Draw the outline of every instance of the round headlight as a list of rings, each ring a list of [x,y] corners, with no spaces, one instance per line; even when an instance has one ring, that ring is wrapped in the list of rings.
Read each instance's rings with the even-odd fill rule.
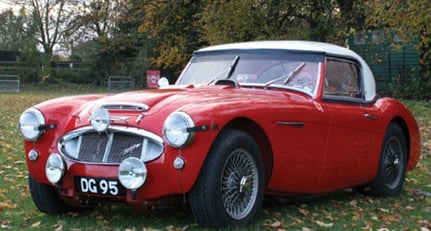
[[[176,148],[180,148],[188,145],[192,141],[194,136],[194,132],[188,130],[188,128],[192,128],[195,126],[193,121],[191,117],[187,114],[183,112],[176,112],[168,116],[164,123],[163,129],[163,133],[164,137],[168,144]]]
[[[52,184],[56,184],[60,181],[64,174],[65,169],[65,165],[63,160],[59,154],[53,153],[48,158],[46,164],[45,170],[47,178]]]
[[[91,123],[91,124],[96,131],[100,132],[104,131],[109,127],[110,123],[110,117],[109,112],[106,108],[102,107],[98,107],[93,111],[90,119]]]
[[[18,126],[21,133],[26,140],[31,141],[35,141],[39,138],[43,131],[41,129],[40,131],[40,126],[45,125],[45,119],[41,112],[37,109],[31,108],[23,112],[19,119],[19,121]]]
[[[120,163],[119,168],[119,173],[118,171],[119,179],[120,183],[126,188],[128,189],[135,190],[142,186],[144,183],[146,179],[147,175],[147,169],[144,164],[141,160],[135,157],[130,157],[125,159]]]

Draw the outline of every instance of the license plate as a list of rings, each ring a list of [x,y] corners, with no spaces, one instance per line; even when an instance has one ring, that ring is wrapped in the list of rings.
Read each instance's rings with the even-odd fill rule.
[[[126,193],[126,189],[120,184],[118,180],[98,178],[79,177],[75,177],[74,179],[76,188],[79,192],[86,193],[102,195],[109,195],[116,196],[125,195]]]

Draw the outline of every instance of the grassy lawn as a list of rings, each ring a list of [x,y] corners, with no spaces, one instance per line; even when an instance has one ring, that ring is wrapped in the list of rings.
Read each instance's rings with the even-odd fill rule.
[[[326,195],[291,198],[281,200],[267,199],[259,218],[248,230],[391,230],[431,230],[431,102],[420,102],[404,101],[414,114],[420,126],[422,141],[422,158],[418,167],[407,175],[407,180],[403,191],[399,196],[390,198],[378,198],[368,197],[350,190],[338,192]],[[60,216],[49,216],[38,211],[33,204],[27,184],[28,179],[23,150],[22,138],[16,128],[17,121],[21,112],[32,105],[50,98],[101,89],[89,89],[69,91],[48,89],[30,90],[25,89],[20,93],[0,93],[0,225],[0,229],[11,230],[116,230],[200,230],[189,213],[183,210],[171,209],[142,214],[132,212],[126,207],[111,207],[104,206],[82,213],[71,213]]]

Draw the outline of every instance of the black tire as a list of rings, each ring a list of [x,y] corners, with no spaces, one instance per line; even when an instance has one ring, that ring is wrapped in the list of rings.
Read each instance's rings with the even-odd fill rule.
[[[265,181],[263,160],[258,146],[253,138],[245,132],[238,130],[225,130],[219,136],[214,143],[210,151],[195,185],[189,194],[190,206],[194,217],[199,225],[209,227],[245,226],[253,222],[258,213],[260,212],[264,196]]]
[[[29,175],[29,186],[31,195],[34,203],[38,209],[42,212],[52,215],[57,215],[62,214],[68,212],[72,210],[70,206],[68,206],[65,202],[60,199],[58,194],[54,187],[44,184],[38,182],[33,179],[31,175]]]
[[[370,185],[370,194],[374,196],[393,196],[398,194],[402,188],[405,180],[407,165],[407,143],[405,135],[400,126],[392,122],[387,129],[382,147],[378,170],[376,177]]]

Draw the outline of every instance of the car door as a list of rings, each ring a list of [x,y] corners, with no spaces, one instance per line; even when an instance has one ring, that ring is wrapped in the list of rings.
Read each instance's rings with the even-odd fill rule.
[[[328,114],[329,119],[328,146],[321,177],[319,181],[319,188],[327,190],[350,186],[367,182],[374,177],[374,168],[379,158],[379,154],[378,141],[379,133],[376,129],[379,118],[377,108],[372,104],[365,104],[363,87],[361,81],[361,70],[359,64],[350,60],[328,58],[325,63],[326,65],[326,72],[324,82],[323,102],[322,104]]]
[[[281,192],[315,193],[324,162],[328,132],[327,120],[327,113],[322,109],[321,105],[316,103],[311,99],[307,99],[296,102],[291,101],[295,106],[288,105],[284,108],[279,108],[277,113],[272,114],[273,121],[269,133],[274,154],[273,157],[273,169],[272,176],[267,188],[270,190]]]
[[[301,91],[304,89],[293,85],[284,95],[276,105],[273,101],[271,106],[276,109],[270,113],[271,122],[271,126],[268,132],[272,144],[273,154],[273,169],[271,181],[268,184],[268,189],[280,192],[305,193],[313,193],[317,192],[317,186],[324,163],[324,159],[328,135],[328,114],[324,109],[320,103],[310,96],[306,96],[303,92],[314,92],[313,87],[309,87],[310,91]],[[320,80],[321,72],[321,62],[315,63],[307,62],[304,69],[296,76],[292,79],[297,85],[297,77],[303,74],[307,74],[314,81]],[[292,63],[293,69],[303,62]]]

